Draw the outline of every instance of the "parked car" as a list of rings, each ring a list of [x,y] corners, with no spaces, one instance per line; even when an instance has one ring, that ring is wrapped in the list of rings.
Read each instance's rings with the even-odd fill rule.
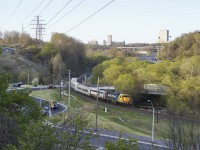
[[[19,83],[13,83],[12,82],[11,87],[21,87],[22,84],[23,86],[23,83],[21,82],[17,82]]]
[[[16,84],[17,87],[21,87],[21,85],[24,85],[22,84],[24,83],[20,82]]]
[[[47,86],[48,89],[52,89],[57,88],[53,85],[51,84]]]

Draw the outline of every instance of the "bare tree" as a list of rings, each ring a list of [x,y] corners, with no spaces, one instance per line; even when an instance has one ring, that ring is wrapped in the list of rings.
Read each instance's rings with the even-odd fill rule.
[[[167,139],[166,142],[168,146],[174,148],[172,149],[181,150],[196,150],[200,148],[199,146],[200,140],[200,119],[198,115],[193,114],[187,115],[185,114],[180,116],[180,114],[172,113],[174,114],[170,114],[168,118],[167,129],[164,134],[164,138]]]

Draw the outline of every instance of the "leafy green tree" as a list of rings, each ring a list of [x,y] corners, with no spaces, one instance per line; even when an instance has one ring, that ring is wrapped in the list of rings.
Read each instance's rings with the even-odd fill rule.
[[[159,53],[159,58],[164,59],[173,60],[175,58],[188,58],[192,56],[198,55],[200,54],[199,39],[199,33],[200,32],[196,31],[195,32],[184,34],[177,38],[175,40],[168,43],[163,44],[161,49]]]
[[[138,149],[137,140],[132,139],[134,138],[129,138],[128,140],[121,137],[121,134],[120,136],[116,143],[108,141],[106,141],[105,146],[106,149],[109,150],[136,150]]]
[[[45,43],[42,48],[39,54],[41,57],[47,60],[48,60],[58,52],[58,51],[53,43],[47,42],[49,43]]]
[[[60,54],[60,55],[63,61],[66,65],[66,69],[68,70],[72,70],[73,73],[80,74],[83,70],[84,72],[84,66],[86,58],[85,57],[85,49],[84,44],[79,41],[74,39],[74,38],[66,36],[65,34],[58,33],[54,33],[52,36],[51,41],[56,47],[59,50]]]
[[[109,75],[109,71],[110,72],[108,68],[112,65],[115,66],[119,66],[119,68],[122,62],[123,64],[123,59],[117,58],[109,60],[102,62],[102,63],[97,65],[97,66],[93,68],[93,76],[92,81],[93,83],[97,82],[97,78],[99,77],[102,81],[104,84],[104,82],[107,83],[104,81],[109,81],[104,77],[104,72],[106,69],[107,69],[107,72],[106,70],[107,73],[105,73],[105,76],[108,72]],[[114,76],[114,73],[113,74]]]
[[[45,120],[43,119],[42,121],[35,123],[34,122],[30,123],[23,135],[19,137],[19,149],[41,149],[45,150],[54,149],[62,149],[60,150],[68,149],[66,150],[75,149],[90,149],[89,142],[91,135],[90,133],[85,133],[85,131],[90,131],[89,120],[87,119],[87,115],[83,112],[79,110],[75,109],[71,109],[69,113],[65,113],[60,116],[55,117],[51,119]]]
[[[56,131],[54,127],[51,126],[53,125],[47,122],[49,121],[39,121],[41,122],[32,123],[28,126],[26,130],[23,135],[19,137],[19,149],[28,149],[32,150],[37,149],[48,150],[53,148],[57,143],[57,138],[55,135]]]
[[[133,77],[129,74],[123,74],[119,76],[116,80],[115,82],[114,80],[114,85],[116,86],[116,90],[119,91],[124,92],[129,94],[133,94],[135,90],[136,84],[136,82],[135,82]]]
[[[7,80],[7,76],[3,73],[0,77],[0,149],[8,149],[12,150],[17,149],[42,149],[46,150],[53,149],[88,149],[90,148],[88,140],[91,134],[84,132],[86,131],[90,131],[89,121],[86,114],[82,111],[78,109],[71,109],[69,113],[65,112],[63,115],[48,119],[42,116],[39,106],[32,98],[28,96],[29,92],[25,90],[20,90],[12,92],[6,92],[8,85]]]
[[[8,79],[6,75],[0,75],[0,126],[0,148],[2,148],[8,145],[12,145],[16,146],[19,144],[18,141],[18,137],[26,130],[27,126],[30,122],[34,122],[40,119],[41,115],[39,107],[28,95],[27,91],[22,91],[6,92],[6,90],[8,86],[7,80],[4,79]]]
[[[119,75],[123,73],[124,69],[121,65],[117,65],[113,64],[111,65],[105,69],[103,73],[104,77],[104,83],[109,84],[107,85],[112,85],[114,82],[119,76]]]
[[[60,126],[60,127],[56,132],[56,137],[58,138],[57,143],[57,148],[62,149],[84,149],[88,149],[90,148],[88,139],[89,140],[91,138],[90,129],[91,129],[90,124],[89,125],[90,120],[88,120],[87,116],[84,112],[80,110],[75,108],[76,109],[71,109],[69,114],[63,114],[63,118],[64,118],[63,122]]]
[[[200,65],[199,67],[200,60],[200,56],[194,56],[192,57],[191,57],[187,59],[183,59],[182,62],[181,66],[180,67],[180,71],[182,78],[187,78],[193,76],[199,76],[200,74]]]
[[[2,47],[0,47],[0,56],[2,53]]]

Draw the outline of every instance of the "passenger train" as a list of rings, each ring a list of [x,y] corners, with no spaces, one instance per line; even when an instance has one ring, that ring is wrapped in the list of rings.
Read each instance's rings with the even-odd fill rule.
[[[130,95],[121,93],[119,92],[115,92],[108,90],[105,88],[90,87],[82,84],[77,81],[77,78],[72,78],[71,81],[71,88],[75,90],[75,91],[85,95],[90,96],[96,98],[98,94],[98,98],[104,101],[111,102],[109,103],[121,104],[128,105],[132,105],[132,99]]]

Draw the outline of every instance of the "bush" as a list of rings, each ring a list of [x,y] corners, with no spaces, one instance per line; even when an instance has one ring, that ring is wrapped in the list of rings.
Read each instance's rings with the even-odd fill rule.
[[[34,78],[32,81],[32,85],[36,87],[37,85],[38,87],[39,82],[39,78]]]

